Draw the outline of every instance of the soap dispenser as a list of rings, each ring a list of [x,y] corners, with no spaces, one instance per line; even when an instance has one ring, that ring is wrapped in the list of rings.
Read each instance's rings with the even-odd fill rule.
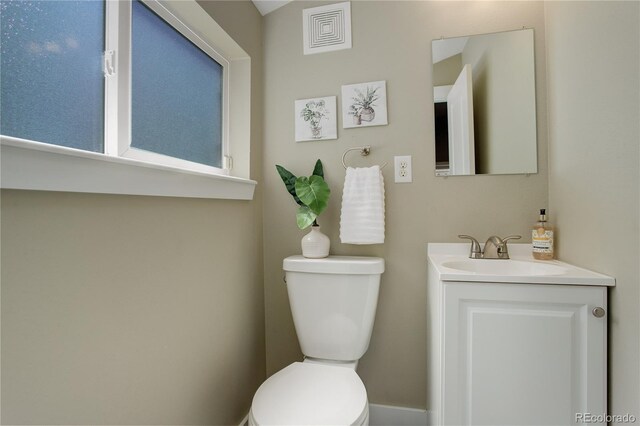
[[[554,231],[552,225],[547,220],[546,209],[540,209],[540,213],[539,220],[532,229],[532,254],[535,259],[542,260],[550,260],[554,258]]]

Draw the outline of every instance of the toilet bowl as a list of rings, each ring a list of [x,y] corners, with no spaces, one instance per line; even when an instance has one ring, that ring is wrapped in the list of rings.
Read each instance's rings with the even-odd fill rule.
[[[353,368],[341,366],[307,362],[295,362],[272,376],[263,383],[255,395],[249,416],[249,426],[279,425],[368,425],[369,414],[366,389]]]
[[[285,280],[296,331],[305,362],[293,362],[267,379],[255,393],[249,416],[249,424],[258,426],[273,425],[368,425],[369,413],[366,389],[356,372],[357,362],[368,349],[377,305],[380,277],[384,270],[384,259],[365,257],[332,256],[322,259],[308,259],[301,256],[292,256],[284,259]]]

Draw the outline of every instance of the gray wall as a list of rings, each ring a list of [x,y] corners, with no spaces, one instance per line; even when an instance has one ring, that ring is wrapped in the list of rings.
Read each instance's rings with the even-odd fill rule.
[[[461,64],[471,64],[473,72],[473,112],[476,152],[476,173],[504,174],[536,171],[536,122],[534,42],[532,30],[523,30],[478,37],[470,37],[463,50]]]
[[[640,115],[640,2],[548,2],[545,7],[547,34],[547,55],[549,90],[549,192],[551,217],[557,224],[558,255],[564,260],[614,276],[617,286],[609,291],[609,414],[631,413],[640,418],[640,347],[639,285],[640,233],[639,221]]]
[[[526,242],[538,210],[547,204],[546,98],[543,2],[488,2],[352,1],[353,49],[307,56],[302,54],[302,9],[322,4],[318,2],[292,2],[264,18],[265,89],[264,114],[264,248],[267,373],[272,374],[301,356],[292,321],[285,287],[282,281],[282,258],[300,252],[300,240],[306,231],[297,230],[295,219],[296,206],[277,175],[274,164],[282,164],[296,174],[310,174],[316,159],[323,160],[332,195],[328,209],[319,219],[323,231],[331,238],[333,254],[382,256],[388,266],[382,280],[378,310],[370,348],[360,363],[359,372],[367,388],[370,402],[424,408],[426,403],[426,365],[429,353],[426,344],[426,242],[455,242],[459,233],[468,233],[484,239],[493,234],[522,234]],[[535,29],[536,58],[539,173],[531,176],[487,176],[436,178],[434,174],[434,153],[431,39],[516,29],[524,25]],[[338,140],[294,143],[294,100],[313,97],[336,95],[340,106],[341,85],[386,79],[387,87],[389,126],[342,129],[342,120],[338,120]],[[384,245],[364,246],[342,245],[339,239],[339,212],[345,172],[339,160],[345,148],[372,144],[372,154],[363,160],[354,152],[347,159],[349,163],[365,165],[390,161],[384,172],[386,195],[386,241]],[[393,155],[413,155],[413,184],[393,184]]]
[[[252,397],[265,375],[261,189],[259,185],[253,202],[2,190],[1,244],[2,424],[238,424],[248,411]],[[261,180],[262,86],[262,19],[250,2],[208,2],[203,5],[252,58],[251,178]]]
[[[445,86],[454,84],[462,69],[462,54],[458,54],[432,65],[432,83],[434,87],[439,86]]]

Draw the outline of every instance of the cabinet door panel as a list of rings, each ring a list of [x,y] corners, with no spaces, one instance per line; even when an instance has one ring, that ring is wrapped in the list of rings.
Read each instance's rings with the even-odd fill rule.
[[[562,425],[575,424],[576,414],[584,412],[605,413],[605,345],[606,319],[592,316],[591,311],[596,306],[605,307],[605,290],[599,287],[579,287],[511,284],[445,283],[444,342],[443,346],[444,380],[443,420],[445,424],[492,425]]]

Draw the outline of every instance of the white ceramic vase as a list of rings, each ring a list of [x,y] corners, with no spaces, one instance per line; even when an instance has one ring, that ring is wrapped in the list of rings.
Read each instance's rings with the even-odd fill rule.
[[[324,258],[329,255],[330,243],[330,239],[320,231],[320,226],[312,226],[310,232],[303,237],[301,243],[303,256],[307,258]]]

